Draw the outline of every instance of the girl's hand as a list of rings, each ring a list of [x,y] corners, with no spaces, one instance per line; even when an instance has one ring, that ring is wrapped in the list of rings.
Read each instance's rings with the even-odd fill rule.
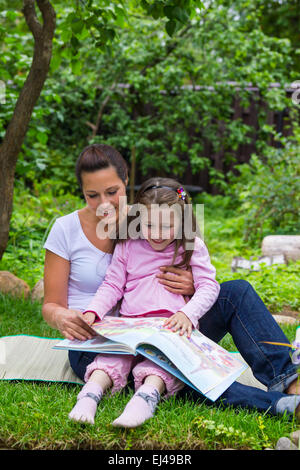
[[[83,318],[81,311],[69,309],[62,308],[56,311],[56,321],[57,329],[62,333],[64,337],[70,340],[78,339],[79,340],[84,340],[91,339],[96,333],[87,323]]]
[[[191,321],[183,312],[179,311],[178,312],[167,319],[163,326],[167,326],[168,328],[172,329],[173,332],[180,330],[180,336],[181,336],[186,333],[187,333],[187,337],[190,338],[192,331],[193,326]]]
[[[165,266],[160,267],[162,272],[157,275],[160,283],[164,285],[167,290],[174,293],[183,295],[192,296],[195,292],[192,272],[191,269],[187,270],[173,267]]]
[[[96,317],[95,313],[94,313],[90,311],[87,312],[83,314],[83,318],[86,322],[88,325],[92,325],[94,322]]]

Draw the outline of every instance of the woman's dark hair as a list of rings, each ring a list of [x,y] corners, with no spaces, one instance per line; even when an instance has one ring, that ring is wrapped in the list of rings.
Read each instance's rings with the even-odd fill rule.
[[[153,204],[164,205],[166,204],[170,206],[176,204],[179,206],[181,214],[181,222],[182,234],[181,238],[175,238],[175,249],[173,259],[171,265],[175,267],[185,266],[188,269],[193,251],[193,249],[187,249],[187,242],[190,245],[195,241],[195,233],[199,234],[196,218],[193,211],[190,197],[186,191],[179,182],[170,178],[154,177],[149,179],[142,184],[135,197],[134,204],[140,204],[149,207]],[[185,230],[183,230],[185,217],[189,217],[192,226],[190,228],[191,237],[187,239]],[[175,265],[174,263],[181,245],[184,249],[183,257],[181,262]],[[128,226],[136,217],[135,215],[131,215],[129,210],[127,222]],[[185,191],[185,198],[180,198],[177,189]]]
[[[82,172],[92,173],[98,170],[114,167],[119,177],[126,186],[126,182],[128,175],[128,170],[127,163],[119,152],[111,146],[104,144],[91,144],[83,149],[78,158],[76,163],[75,172],[80,187],[82,190]]]

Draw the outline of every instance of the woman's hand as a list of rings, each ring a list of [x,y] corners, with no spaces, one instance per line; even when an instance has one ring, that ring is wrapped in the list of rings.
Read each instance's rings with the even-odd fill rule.
[[[179,311],[178,312],[167,319],[163,326],[170,328],[174,332],[180,330],[180,334],[181,336],[187,333],[187,337],[190,338],[192,331],[193,326],[191,321],[183,312]]]
[[[82,314],[79,310],[75,310],[62,308],[56,310],[56,323],[57,327],[64,337],[70,340],[78,339],[79,340],[84,340],[91,339],[96,333],[88,324],[84,319]]]
[[[160,267],[162,272],[158,274],[159,282],[164,285],[167,290],[174,293],[183,295],[192,296],[195,292],[192,272],[191,269],[187,270],[173,267],[165,266]]]

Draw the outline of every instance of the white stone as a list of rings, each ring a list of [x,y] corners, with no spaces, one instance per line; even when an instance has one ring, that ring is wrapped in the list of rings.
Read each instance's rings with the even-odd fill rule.
[[[300,429],[296,431],[294,431],[291,435],[291,439],[294,444],[298,446],[300,445]]]
[[[31,292],[31,298],[34,302],[36,300],[39,301],[43,301],[44,295],[44,283],[43,278],[36,283]]]
[[[30,293],[30,288],[28,284],[23,280],[17,277],[9,271],[0,271],[0,292],[5,294],[9,294],[16,297],[20,297],[24,296],[24,299],[28,297]]]
[[[288,260],[300,260],[300,235],[271,235],[264,238],[262,244],[262,254],[265,256],[272,256],[282,254],[284,254]]]
[[[281,437],[277,442],[275,449],[278,450],[298,450],[297,446],[294,444],[293,444],[291,440],[286,437]]]
[[[234,272],[238,269],[247,269],[253,271],[259,271],[262,265],[270,266],[276,264],[286,264],[286,257],[282,254],[273,256],[264,256],[254,260],[251,257],[249,260],[241,257],[234,257],[231,266],[232,271]]]
[[[288,316],[284,315],[279,315],[276,314],[272,315],[276,322],[278,323],[291,324],[291,325],[299,323],[298,322],[296,318]]]

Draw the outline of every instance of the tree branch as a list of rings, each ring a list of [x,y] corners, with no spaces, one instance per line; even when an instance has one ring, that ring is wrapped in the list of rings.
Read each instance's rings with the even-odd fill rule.
[[[32,33],[35,40],[37,40],[41,37],[42,31],[42,26],[38,20],[37,17],[35,7],[35,1],[33,0],[24,0],[24,5],[22,11],[24,15],[27,24],[29,28]]]
[[[55,22],[55,17],[53,14],[53,9],[50,2],[47,0],[37,0],[37,3],[40,10],[42,14],[43,20],[43,30],[47,35],[51,35],[54,30],[56,25]]]
[[[44,21],[43,26],[38,19],[36,13],[34,0],[23,0],[23,12],[27,25],[33,36],[34,40],[34,49],[32,62],[29,72],[19,96],[11,119],[7,127],[6,132],[0,147],[0,190],[1,194],[0,203],[0,260],[4,252],[8,241],[10,221],[12,211],[14,180],[15,167],[29,124],[34,107],[39,97],[48,73],[52,52],[52,42],[55,29],[55,12],[51,4],[48,0],[37,0],[38,6],[42,13]]]

